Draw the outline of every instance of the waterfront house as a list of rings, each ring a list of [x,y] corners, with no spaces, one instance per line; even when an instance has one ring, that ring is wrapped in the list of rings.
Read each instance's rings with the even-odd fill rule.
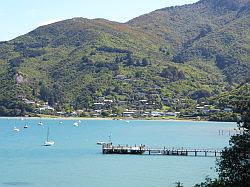
[[[151,113],[152,118],[153,117],[160,117],[164,115],[163,112],[153,111]]]
[[[123,117],[132,117],[136,114],[135,113],[134,111],[125,111],[127,112],[123,112]]]
[[[172,116],[176,117],[177,115],[177,113],[173,112],[166,112],[165,111],[164,116],[168,117],[166,116]]]

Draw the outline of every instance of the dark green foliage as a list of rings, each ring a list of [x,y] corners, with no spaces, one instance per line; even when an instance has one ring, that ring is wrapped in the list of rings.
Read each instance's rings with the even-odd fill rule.
[[[202,98],[209,98],[211,96],[211,92],[209,90],[201,89],[202,90],[198,90],[191,94],[191,98],[196,100]]]
[[[85,91],[84,91],[76,98],[75,107],[77,109],[89,109],[91,105],[91,103],[93,100],[92,95],[91,97],[91,92],[87,90]]]
[[[48,100],[50,97],[50,90],[43,84],[42,83],[40,90],[40,99],[44,101],[48,101]]]
[[[109,117],[110,116],[110,112],[108,111],[104,111],[100,114],[104,117]]]
[[[143,58],[141,64],[144,68],[145,67],[151,63],[145,58]]]
[[[160,109],[164,106],[162,100],[166,97],[172,101],[176,99],[181,100],[186,98],[200,101],[219,94],[231,87],[236,83],[244,82],[250,73],[249,60],[249,39],[248,35],[249,27],[248,21],[249,13],[249,6],[245,1],[229,0],[221,2],[209,0],[205,0],[191,5],[161,9],[149,14],[141,16],[126,23],[121,24],[101,19],[90,20],[82,18],[75,18],[40,27],[29,33],[7,42],[0,42],[0,98],[8,98],[9,92],[12,97],[20,100],[19,95],[26,99],[47,101],[51,105],[62,109],[66,106],[72,106],[76,109],[84,109],[89,110],[98,99],[103,96],[118,101],[123,99],[127,103],[124,107],[133,108],[137,100],[143,99],[150,100],[150,109]],[[171,110],[186,110],[187,106],[180,106],[180,103],[171,104]],[[16,74],[22,75],[25,81],[17,84]],[[184,64],[173,63],[178,61]],[[214,3],[218,4],[215,8]]]
[[[237,114],[232,112],[218,112],[220,113],[212,114],[210,115],[209,118],[210,121],[222,121],[226,122],[225,121],[229,122],[233,122],[237,121]]]
[[[220,158],[218,161],[218,166],[219,178],[215,180],[210,179],[205,182],[195,186],[202,186],[206,187],[210,186],[227,187],[250,187],[250,87],[247,83],[232,91],[228,96],[224,96],[223,99],[227,100],[227,103],[231,104],[234,108],[234,111],[239,114],[238,119],[238,126],[241,133],[231,137],[229,142],[230,146],[224,149]],[[241,92],[240,96],[237,92]]]
[[[231,76],[231,82],[244,82],[246,77],[250,75],[250,71],[248,66],[248,70],[240,68],[243,64],[249,64],[249,26],[249,15],[250,5],[249,0],[202,0],[194,4],[178,7],[173,7],[157,10],[153,12],[136,18],[128,22],[130,25],[149,33],[155,33],[163,38],[170,45],[173,50],[172,61],[179,63],[186,63],[190,61],[198,59],[206,64],[208,59],[210,61],[215,61],[219,68],[223,69],[228,66],[227,71],[222,72],[228,77]],[[161,46],[159,51],[165,54],[170,51],[166,48]],[[235,68],[240,71],[234,72]]]
[[[181,182],[177,182],[175,183],[176,187],[183,187],[183,184]]]
[[[236,97],[233,103],[237,111],[241,114],[240,118],[238,122],[239,127],[244,133],[237,135],[231,137],[230,142],[230,147],[225,149],[223,152],[218,164],[219,168],[218,167],[219,175],[219,179],[225,186],[232,187],[238,186],[236,187],[246,187],[250,186],[250,129],[250,100],[245,100],[249,98],[241,97],[242,98]]]
[[[167,78],[171,81],[175,81],[183,79],[185,79],[185,75],[183,71],[179,71],[178,68],[177,68],[173,66],[169,66],[166,68],[164,68],[160,75],[165,78]]]
[[[33,112],[33,109],[31,107],[16,99],[9,99],[5,98],[7,99],[0,99],[0,116],[23,116],[30,112]]]
[[[19,67],[23,62],[24,61],[22,57],[16,57],[16,58],[9,60],[10,65],[12,68]]]
[[[129,54],[132,52],[128,50],[119,49],[117,48],[113,48],[105,46],[106,47],[100,47],[95,50],[100,51],[112,53],[124,53]]]
[[[226,187],[222,185],[224,184],[220,184],[222,183],[216,179],[213,180],[209,178],[207,178],[204,180],[206,181],[199,184],[197,184],[193,187]]]
[[[227,57],[219,55],[218,55],[217,54],[216,59],[215,61],[217,66],[221,69],[223,69],[227,66],[231,65],[238,62],[237,61],[237,60],[230,56],[225,56]]]

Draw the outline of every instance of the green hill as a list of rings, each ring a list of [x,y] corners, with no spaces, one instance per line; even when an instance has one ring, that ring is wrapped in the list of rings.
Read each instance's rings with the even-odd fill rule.
[[[194,106],[197,101],[201,102],[210,96],[214,96],[226,91],[236,83],[244,82],[249,75],[249,1],[231,0],[218,1],[214,0],[204,0],[192,5],[166,8],[141,16],[123,24],[101,19],[92,20],[81,18],[75,18],[40,27],[29,33],[10,41],[0,43],[0,115],[19,115],[32,110],[28,105],[22,104],[25,99],[32,100],[37,103],[46,101],[58,110],[71,110],[71,108],[89,110],[93,109],[93,103],[98,102],[104,97],[115,101],[109,109],[119,111],[129,108],[138,108],[138,100],[145,100],[149,101],[147,109],[161,109],[167,106],[176,111]],[[125,101],[125,106],[118,105],[118,101]],[[170,102],[163,103],[166,98]],[[179,103],[175,100],[184,101]]]
[[[227,78],[226,80],[230,82],[240,82],[250,75],[249,56],[250,49],[249,46],[250,41],[249,24],[249,20],[250,0],[203,0],[194,4],[177,7],[164,8],[142,16],[128,22],[132,26],[143,30],[150,33],[155,32],[159,36],[166,40],[166,42],[172,44],[169,46],[175,50],[172,60],[177,63],[184,63],[189,61],[200,60],[205,62],[203,63],[216,63],[216,66],[221,69],[223,73]]]

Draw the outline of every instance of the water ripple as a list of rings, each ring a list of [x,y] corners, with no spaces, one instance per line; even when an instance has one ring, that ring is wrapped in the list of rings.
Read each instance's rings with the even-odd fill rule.
[[[21,181],[14,181],[10,182],[4,182],[1,184],[8,186],[27,186],[32,184],[32,183]]]

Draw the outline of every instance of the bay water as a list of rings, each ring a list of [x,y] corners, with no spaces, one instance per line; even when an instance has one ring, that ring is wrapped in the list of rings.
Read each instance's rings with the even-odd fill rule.
[[[208,176],[212,178],[216,177],[216,157],[199,157],[144,155],[103,155],[101,151],[101,147],[96,144],[99,141],[109,141],[109,134],[113,144],[130,145],[135,145],[144,144],[150,147],[165,147],[206,148],[217,149],[228,146],[228,141],[237,126],[236,123],[206,122],[170,121],[153,121],[133,120],[129,121],[121,120],[89,120],[83,119],[79,122],[75,120],[49,119],[32,119],[22,120],[19,118],[0,118],[0,187],[16,186],[39,187],[152,187],[170,187],[175,186],[175,182],[179,181],[186,187],[190,187],[202,181]],[[55,146],[47,147],[42,146],[46,138],[47,130],[48,125],[50,130],[50,138],[55,141]],[[13,132],[14,125],[21,130],[19,132]],[[80,123],[78,127],[72,125],[76,122]],[[23,127],[26,122],[29,128],[25,129]],[[41,121],[44,125],[42,126],[36,125]],[[223,130],[223,134],[219,134]]]

